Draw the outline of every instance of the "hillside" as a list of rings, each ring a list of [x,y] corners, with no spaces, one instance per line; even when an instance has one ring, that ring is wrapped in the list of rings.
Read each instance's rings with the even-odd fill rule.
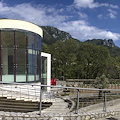
[[[42,41],[44,41],[42,42],[48,45],[50,45],[56,42],[57,41],[62,40],[60,41],[65,41],[71,38],[72,38],[70,34],[66,32],[60,30],[54,27],[48,26],[41,26],[42,30],[43,28],[44,36]]]
[[[106,75],[106,77],[117,79],[119,79],[120,77],[120,48],[115,45],[112,39],[107,40],[97,39],[87,40],[83,42],[80,42],[79,40],[72,38],[70,34],[66,32],[60,30],[56,28],[48,26],[42,26],[42,28],[44,32],[44,37],[42,40],[42,52],[46,52],[51,54],[52,56],[51,62],[52,67],[51,72],[52,78],[61,79],[61,76],[64,76],[65,79],[94,79],[99,76],[99,77],[104,74]],[[112,57],[109,56],[111,55]]]
[[[44,35],[42,40],[42,44],[46,45],[47,48],[47,45],[51,45],[55,43],[57,41],[67,41],[69,39],[73,39],[77,41],[78,41],[78,43],[82,42],[78,40],[73,38],[72,37],[69,33],[62,31],[54,27],[48,26],[40,26],[43,30],[44,31]],[[105,40],[101,39],[91,39],[93,40],[88,40],[84,41],[84,42],[92,44],[99,46],[100,44],[100,46],[104,46],[109,50],[112,57],[116,57],[116,56],[120,55],[120,48],[115,45],[112,39],[107,40],[103,39]]]
[[[112,47],[115,47],[115,45],[112,39],[106,40],[105,38],[104,40],[100,39],[94,39],[90,40],[86,40],[85,42],[90,43],[96,45],[100,45]]]
[[[87,40],[84,42],[89,43],[90,43],[94,45],[100,45],[105,47],[109,50],[112,57],[115,57],[120,55],[120,48],[116,46],[112,39],[107,40],[103,39],[105,40],[99,39],[93,39],[91,40]]]

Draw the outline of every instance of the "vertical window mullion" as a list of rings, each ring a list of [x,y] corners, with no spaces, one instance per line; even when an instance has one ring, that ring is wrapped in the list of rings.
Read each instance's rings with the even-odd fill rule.
[[[35,50],[34,48],[35,52],[35,63],[34,68],[35,72],[34,77],[34,81],[36,81],[36,35],[34,33],[34,46]]]
[[[33,63],[34,59],[34,48],[32,43],[32,73],[34,73],[34,61]]]
[[[14,32],[14,82],[16,82],[16,43],[15,34],[15,30]]]
[[[0,60],[1,58],[1,64],[0,62],[1,65],[1,69],[0,67],[1,73],[1,82],[2,80],[2,66],[3,68],[2,63],[2,33],[0,29],[0,49],[1,47],[0,52],[0,58],[1,56]]]
[[[38,61],[39,65],[39,69],[38,67],[39,73],[39,80],[41,83],[41,72],[42,74],[41,69],[41,37],[39,40],[39,63]]]
[[[26,82],[28,82],[28,35],[26,33]]]

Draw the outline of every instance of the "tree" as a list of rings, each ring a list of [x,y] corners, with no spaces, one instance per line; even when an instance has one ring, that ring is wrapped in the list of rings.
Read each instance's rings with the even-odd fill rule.
[[[116,64],[117,72],[117,78],[120,78],[120,56],[117,56],[115,59],[116,63],[115,61]]]
[[[50,52],[48,46],[46,44],[42,43],[42,47],[41,51],[44,52],[49,53]]]
[[[106,73],[107,77],[111,78],[118,79],[120,78],[120,56],[115,57],[117,58],[110,57],[109,62],[108,60],[108,65],[106,71]]]
[[[65,41],[65,46],[66,48],[64,52],[65,52],[66,58],[67,56],[66,63],[64,69],[66,69],[66,77],[69,78],[76,78],[74,71],[75,71],[77,64],[76,65],[77,55],[76,57],[79,48],[79,44],[77,40],[73,39],[67,39],[69,40]]]
[[[57,41],[57,42],[50,46],[49,47],[50,52],[52,55],[52,76],[54,76],[55,78],[59,78],[63,75],[61,74],[65,72],[64,65],[66,62],[67,56],[66,58],[65,51],[65,43],[62,41]]]
[[[78,52],[77,59],[77,64],[79,65],[80,71],[81,73],[79,74],[83,74],[81,76],[86,79],[86,78],[88,79],[92,79],[90,78],[94,79],[98,76],[101,76],[104,72],[105,74],[105,72],[108,62],[110,56],[109,52],[105,47],[101,46],[96,46],[91,44],[83,43],[83,45],[82,43]]]
[[[109,82],[107,77],[103,74],[102,76],[98,77],[96,77],[96,79],[93,84],[93,87],[100,89],[103,89],[108,87],[109,86]],[[99,99],[102,95],[102,92],[103,91],[99,90]]]
[[[74,76],[74,70],[76,67],[75,68],[76,64],[76,55],[79,48],[79,46],[78,41],[77,41],[73,39],[69,39],[66,41],[58,41],[49,47],[50,52],[52,55],[52,75],[53,73],[55,78],[61,78],[59,77],[64,76],[66,78],[73,78]]]

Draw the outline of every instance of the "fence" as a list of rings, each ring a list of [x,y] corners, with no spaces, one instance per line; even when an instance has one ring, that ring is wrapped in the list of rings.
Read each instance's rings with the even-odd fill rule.
[[[71,112],[72,110],[72,112],[77,114],[81,112],[86,112],[90,111],[89,112],[98,110],[106,112],[108,107],[109,110],[113,109],[111,107],[115,105],[117,105],[118,107],[118,101],[120,101],[120,90],[118,89],[103,89],[87,88],[71,87],[57,86],[53,86],[52,87],[53,88],[62,88],[62,89],[60,93],[56,95],[56,97],[60,97],[61,98],[66,102],[68,103],[68,108],[71,108],[72,107],[69,112]],[[49,87],[51,86],[42,85],[40,86]],[[75,103],[73,107],[69,104],[72,104]],[[117,106],[113,107],[115,108]],[[95,110],[92,109],[94,108]],[[64,110],[63,113],[65,112]]]
[[[68,113],[77,114],[85,112],[99,111],[103,111],[105,112],[109,110],[115,109],[119,109],[120,94],[120,90],[118,89],[105,89],[85,88],[74,87],[56,86],[52,86],[42,85],[39,83],[35,84],[13,83],[1,83],[0,86],[0,95],[1,97],[5,97],[8,99],[12,99],[28,101],[36,101],[40,103],[39,106],[39,111],[36,111],[36,113],[38,113],[41,115],[45,113],[46,114],[66,114]],[[53,104],[47,108],[43,109],[43,104],[45,103],[47,104],[48,103],[50,102]],[[49,87],[52,89],[50,91],[46,91],[46,88]]]
[[[39,82],[38,84],[34,84],[18,83],[10,83],[4,82],[3,84],[3,81],[0,85],[0,92],[1,90],[0,95],[2,97],[7,97],[9,99],[15,98],[17,100],[25,100],[38,101],[39,103],[40,99],[40,86]],[[55,91],[47,91],[42,89],[41,96],[42,94],[42,102],[50,102],[54,101],[54,94],[53,92]]]

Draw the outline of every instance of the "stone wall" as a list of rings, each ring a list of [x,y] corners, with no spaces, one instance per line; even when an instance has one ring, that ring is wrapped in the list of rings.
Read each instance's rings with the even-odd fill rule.
[[[59,115],[57,114],[53,114],[49,115],[45,114],[42,114],[42,116],[35,114],[19,113],[12,113],[14,112],[10,113],[11,112],[4,113],[0,113],[0,120],[98,120],[100,118],[113,117],[111,116],[119,115],[120,113],[120,111],[108,111],[106,112],[101,112],[91,113],[93,112],[89,113],[91,112],[87,113],[75,114],[71,113],[65,114],[64,115],[60,114]]]
[[[88,83],[84,84],[84,82],[93,81],[95,80],[93,79],[66,79],[66,81],[60,81],[58,80],[56,81],[56,85],[60,86],[58,85],[68,86],[75,87],[73,86],[78,87],[76,86],[80,87],[87,88],[92,88],[93,87],[92,84],[86,84]],[[114,84],[116,83],[112,84],[109,84],[109,89],[120,89],[120,83],[118,84]],[[120,79],[108,79],[111,81],[120,81]]]
[[[66,81],[56,81],[56,85],[59,85],[57,86],[61,85],[66,86]]]

